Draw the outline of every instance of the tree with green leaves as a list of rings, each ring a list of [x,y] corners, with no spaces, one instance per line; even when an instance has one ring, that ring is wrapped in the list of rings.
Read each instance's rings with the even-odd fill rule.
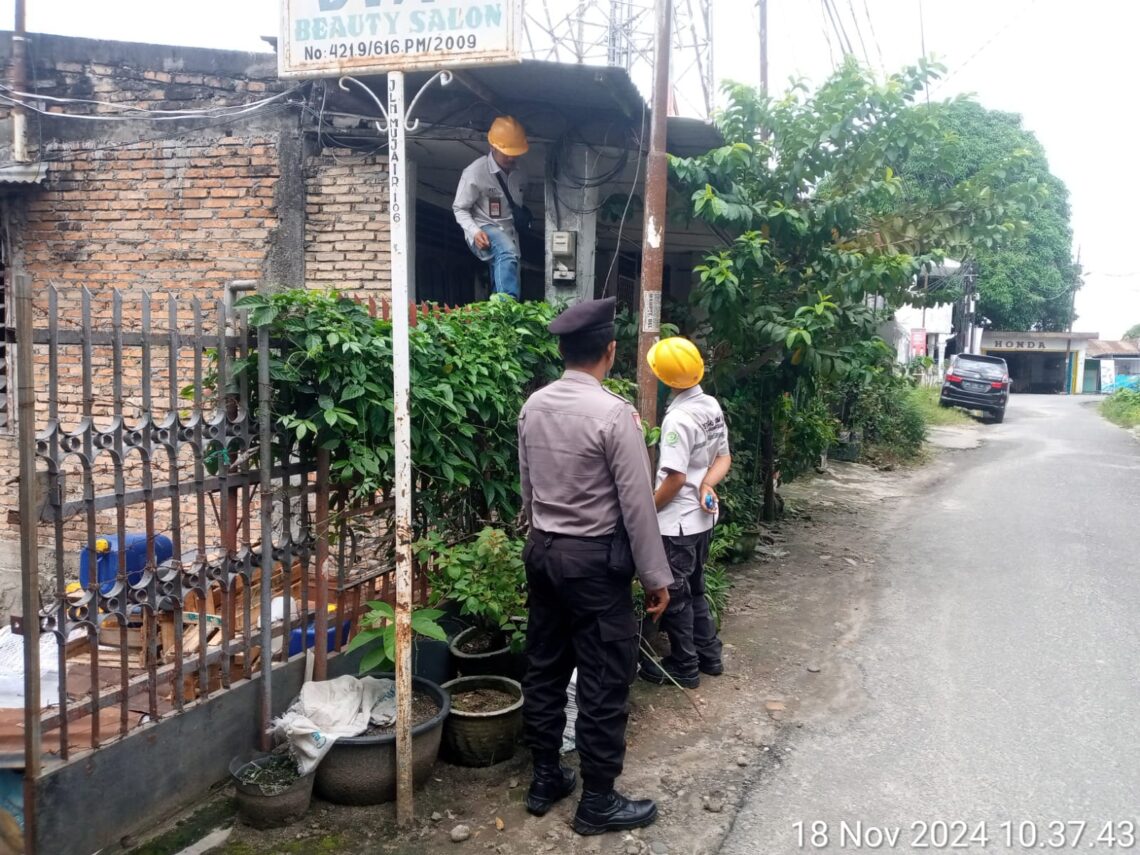
[[[914,147],[898,169],[911,194],[920,200],[988,171],[998,191],[1009,181],[1024,181],[1027,171],[1044,190],[1040,203],[1024,210],[1025,229],[998,246],[976,245],[969,260],[975,274],[979,316],[994,329],[1055,331],[1069,328],[1073,293],[1080,285],[1079,272],[1072,260],[1072,238],[1067,188],[1051,172],[1043,148],[1033,133],[1024,128],[1019,115],[991,110],[965,99],[931,105],[928,111],[941,130],[939,136]],[[1008,161],[1013,155],[1021,158],[1021,170],[1002,179],[993,173],[993,166]]]
[[[1129,329],[1122,337],[1126,340],[1140,340],[1140,324],[1136,324]]]
[[[936,113],[914,103],[927,82],[938,75],[939,67],[923,62],[881,81],[852,61],[842,67],[813,94],[800,84],[776,99],[744,85],[726,84],[728,104],[716,121],[726,144],[699,157],[671,159],[674,187],[690,196],[693,214],[727,236],[726,246],[706,258],[693,299],[703,323],[695,331],[712,353],[711,384],[724,403],[740,440],[733,447],[743,494],[763,489],[762,515],[769,520],[776,514],[773,480],[781,413],[788,413],[787,399],[810,401],[820,380],[843,377],[867,364],[862,358],[885,314],[878,309],[915,301],[914,278],[921,266],[981,244],[995,247],[1017,232],[1019,217],[1040,191],[1017,153],[962,180],[934,188],[920,196],[909,193],[897,170],[918,146],[935,156],[945,135]]]

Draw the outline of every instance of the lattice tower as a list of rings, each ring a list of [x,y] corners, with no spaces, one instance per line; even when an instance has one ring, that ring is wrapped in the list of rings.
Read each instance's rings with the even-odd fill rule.
[[[655,12],[653,0],[524,0],[523,50],[528,57],[541,60],[615,66],[625,68],[648,101],[652,79]],[[672,57],[673,113],[705,118],[710,114],[715,98],[712,0],[673,0]]]

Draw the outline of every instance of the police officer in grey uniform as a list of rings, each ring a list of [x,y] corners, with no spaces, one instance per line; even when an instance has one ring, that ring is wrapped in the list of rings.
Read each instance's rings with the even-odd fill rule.
[[[626,401],[600,385],[615,361],[614,299],[579,302],[551,322],[549,332],[558,335],[566,370],[562,377],[529,397],[518,421],[520,470],[524,512],[532,528],[524,551],[529,599],[526,673],[524,679],[524,736],[534,758],[534,777],[525,801],[528,811],[539,816],[575,789],[576,777],[559,762],[569,678],[578,667],[576,736],[584,791],[572,823],[576,832],[586,835],[652,824],[658,812],[653,800],[630,800],[613,789],[623,767],[629,692],[637,667],[638,627],[633,608],[631,584],[635,571],[645,591],[646,611],[657,618],[667,605],[672,575],[660,537],[652,491],[650,462],[636,410]]]

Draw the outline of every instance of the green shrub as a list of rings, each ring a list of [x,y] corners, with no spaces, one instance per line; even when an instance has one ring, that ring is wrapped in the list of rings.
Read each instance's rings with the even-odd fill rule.
[[[824,452],[836,442],[838,422],[830,410],[824,398],[813,389],[809,393],[783,396],[777,408],[775,420],[779,469],[782,481],[791,481],[796,477],[817,467]]]
[[[1101,413],[1109,420],[1124,427],[1129,428],[1140,426],[1140,389],[1121,388],[1115,392],[1102,402],[1100,409]]]
[[[927,424],[920,396],[916,395],[916,387],[905,377],[890,371],[878,371],[866,376],[857,384],[841,387],[838,394],[842,396],[848,416],[848,425],[862,437],[864,454],[871,459],[883,458],[911,460],[919,456],[926,438]]]
[[[928,425],[948,426],[974,424],[973,420],[961,409],[953,407],[942,407],[939,402],[940,392],[939,387],[919,386],[912,389],[910,393],[913,400]]]
[[[416,484],[417,529],[421,535],[430,527],[466,534],[478,528],[478,520],[513,520],[519,511],[516,416],[529,393],[558,375],[561,365],[555,339],[545,330],[555,311],[547,303],[497,299],[422,317],[410,331],[412,460]],[[394,468],[391,322],[369,316],[363,306],[336,293],[300,289],[243,298],[238,305],[248,310],[251,327],[268,326],[273,344],[271,375],[274,385],[274,416],[302,458],[312,459],[318,447],[330,451],[332,482],[365,495],[392,487]],[[234,366],[256,385],[256,352]]]

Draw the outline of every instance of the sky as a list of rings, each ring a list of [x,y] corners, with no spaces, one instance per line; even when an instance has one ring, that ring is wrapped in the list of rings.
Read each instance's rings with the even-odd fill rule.
[[[1087,0],[1078,4],[1056,0],[833,0],[859,58],[888,73],[914,61],[925,50],[949,68],[947,77],[930,92],[933,99],[969,92],[986,107],[1019,113],[1044,146],[1053,172],[1069,187],[1075,252],[1079,249],[1085,284],[1077,297],[1078,329],[1114,339],[1140,320],[1140,258],[1132,201],[1140,198],[1140,175],[1131,146],[1137,122],[1134,71],[1140,4],[1118,0]],[[267,50],[260,36],[277,34],[279,0],[197,0],[192,4],[135,0],[27,0],[28,30],[86,37],[250,50]],[[794,74],[820,82],[842,55],[817,0],[769,0],[769,81],[775,92]],[[756,0],[714,0],[715,76],[756,84],[759,78]],[[11,4],[6,4],[0,28],[12,28]]]

